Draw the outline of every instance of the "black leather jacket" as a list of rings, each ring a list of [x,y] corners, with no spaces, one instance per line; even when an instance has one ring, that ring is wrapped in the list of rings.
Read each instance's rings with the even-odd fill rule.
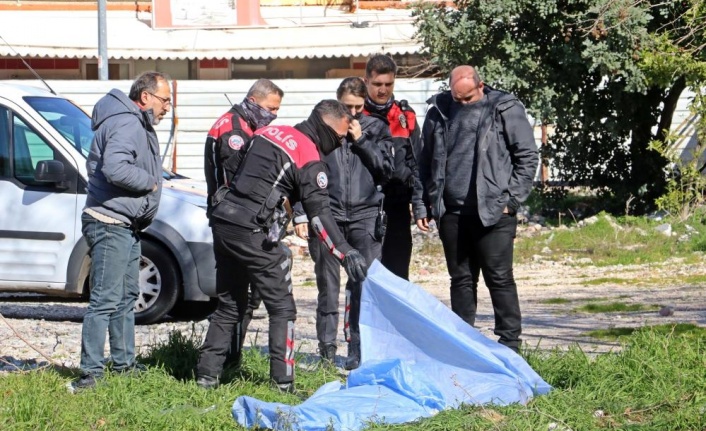
[[[482,116],[477,136],[477,149],[474,161],[477,173],[475,181],[479,216],[484,226],[492,226],[498,222],[505,208],[515,211],[530,193],[539,162],[538,151],[533,132],[523,105],[514,95],[496,90],[487,85],[483,91],[490,101],[488,111]],[[419,176],[424,187],[426,203],[431,211],[431,216],[438,221],[445,214],[444,191],[446,180],[446,159],[450,143],[446,140],[449,106],[452,101],[451,93],[447,91],[428,99],[429,107],[423,127],[423,147],[419,161]],[[415,212],[415,219],[427,217],[426,211]]]

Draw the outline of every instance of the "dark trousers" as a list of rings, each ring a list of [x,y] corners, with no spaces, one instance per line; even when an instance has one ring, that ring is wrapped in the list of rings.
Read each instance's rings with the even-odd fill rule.
[[[253,316],[254,310],[258,309],[262,301],[258,292],[250,286],[249,279],[243,276],[243,271],[241,266],[235,261],[229,263],[230,255],[220,250],[213,250],[216,257],[216,261],[221,263],[217,265],[217,291],[219,298],[222,291],[224,295],[231,296],[231,291],[241,292],[249,289],[247,307],[243,312],[239,312],[239,318],[242,317],[235,325],[230,345],[224,365],[235,364],[239,364],[241,359],[243,349],[247,330]]]
[[[315,270],[318,292],[316,322],[317,337],[320,345],[335,344],[339,318],[340,270],[341,262],[329,252],[323,243],[310,232],[309,248],[311,256],[315,263]],[[382,243],[374,239],[375,217],[347,223],[338,223],[338,227],[346,240],[350,245],[358,250],[370,265],[374,259],[380,259]],[[353,283],[349,280],[346,285],[346,303],[344,321],[345,338],[349,345],[359,345],[360,341],[359,320],[360,313],[361,283]]]
[[[283,245],[268,246],[265,242],[265,233],[225,223],[214,223],[213,228],[217,270],[217,290],[219,302],[216,310],[212,315],[205,341],[201,347],[197,370],[197,375],[220,376],[236,325],[242,321],[248,302],[248,286],[259,293],[267,310],[269,319],[269,338],[270,376],[276,383],[286,383],[294,381],[294,347],[293,334],[296,317],[296,309],[292,291],[289,253]],[[238,274],[235,279],[225,279],[229,273]],[[231,266],[232,271],[218,271],[226,266]]]
[[[387,215],[387,228],[383,242],[381,262],[387,269],[399,277],[408,280],[409,278],[409,268],[412,251],[411,216],[408,203],[401,203],[387,204],[386,201],[384,208]]]
[[[513,215],[504,214],[496,225],[484,227],[477,215],[460,215],[447,213],[441,219],[439,231],[445,254],[449,274],[451,278],[451,302],[452,310],[470,325],[474,325],[477,306],[477,285],[481,271],[490,294],[495,316],[495,333],[499,338],[499,342],[515,350],[519,348],[521,329],[521,315],[516,285],[513,273],[513,251],[518,219]]]

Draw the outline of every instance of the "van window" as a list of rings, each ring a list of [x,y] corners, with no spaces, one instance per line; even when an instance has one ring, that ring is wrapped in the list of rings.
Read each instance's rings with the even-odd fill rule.
[[[91,144],[94,134],[91,128],[91,120],[90,116],[75,104],[66,99],[61,98],[41,97],[24,97],[25,101],[45,119],[60,133],[86,158],[89,153]]]
[[[8,110],[5,108],[0,106],[0,177],[6,177],[10,175],[10,159],[9,157],[10,139],[8,123]]]
[[[15,116],[13,120],[13,157],[14,175],[16,179],[25,184],[30,185],[46,185],[34,181],[34,171],[39,161],[56,159],[55,151],[42,137],[33,130],[20,118]]]

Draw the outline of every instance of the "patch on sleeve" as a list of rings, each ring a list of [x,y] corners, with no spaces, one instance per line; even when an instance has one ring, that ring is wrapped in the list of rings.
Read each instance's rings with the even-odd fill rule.
[[[244,144],[244,140],[241,136],[237,135],[234,135],[229,138],[228,143],[229,147],[236,151],[240,150]]]
[[[324,189],[328,186],[328,181],[327,176],[325,172],[319,172],[316,177],[316,180],[317,184],[320,188]]]

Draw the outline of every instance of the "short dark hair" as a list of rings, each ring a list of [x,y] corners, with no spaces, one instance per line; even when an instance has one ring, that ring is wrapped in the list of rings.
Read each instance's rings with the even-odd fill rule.
[[[359,77],[348,77],[343,79],[338,88],[336,92],[336,95],[339,100],[346,94],[351,94],[355,96],[365,98],[367,95],[367,91],[364,80]]]
[[[261,78],[256,81],[250,88],[246,96],[247,97],[253,97],[260,100],[265,98],[271,94],[277,94],[281,99],[284,95],[284,91],[270,80],[265,78]]]
[[[377,54],[371,57],[370,57],[366,64],[366,77],[371,77],[373,72],[379,75],[391,73],[396,76],[397,70],[397,66],[393,59],[389,56],[384,54]]]
[[[163,80],[168,83],[170,77],[166,74],[161,72],[151,71],[147,71],[139,75],[132,84],[129,94],[129,98],[134,101],[138,101],[140,98],[143,90],[154,94],[157,90],[159,80]]]
[[[345,105],[338,101],[333,99],[326,99],[321,101],[314,107],[314,111],[323,119],[328,118],[336,120],[346,118],[350,121],[352,117],[349,111],[345,106]]]

